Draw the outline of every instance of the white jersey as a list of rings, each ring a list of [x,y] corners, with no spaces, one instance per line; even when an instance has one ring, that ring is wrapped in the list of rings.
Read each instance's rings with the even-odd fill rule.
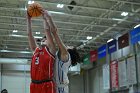
[[[57,88],[57,93],[62,93],[61,91],[63,91],[63,93],[67,93],[68,93],[68,86],[69,83],[68,76],[67,76],[69,68],[71,64],[71,60],[70,55],[69,53],[68,61],[66,62],[61,61],[58,56],[58,51],[56,54],[55,68],[54,72],[55,70],[55,80]],[[66,90],[67,92],[65,92]]]

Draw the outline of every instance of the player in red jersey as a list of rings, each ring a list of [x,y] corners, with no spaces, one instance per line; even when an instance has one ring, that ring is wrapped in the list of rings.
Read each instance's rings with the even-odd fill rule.
[[[41,45],[39,46],[37,45],[35,40],[32,34],[31,23],[31,18],[28,14],[27,12],[27,30],[29,42],[30,47],[34,52],[32,57],[31,68],[31,80],[30,89],[30,93],[55,93],[55,85],[53,81],[53,67],[55,59],[54,57],[55,53],[55,47],[50,31],[50,27],[48,23],[46,17],[47,19],[46,14],[47,14],[44,10],[42,13],[44,21],[44,24],[45,36],[41,41]]]

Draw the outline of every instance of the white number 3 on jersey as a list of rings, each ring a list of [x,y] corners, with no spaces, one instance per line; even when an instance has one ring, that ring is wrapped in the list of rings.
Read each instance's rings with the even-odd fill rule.
[[[35,59],[35,63],[36,65],[39,64],[39,57],[36,57]]]

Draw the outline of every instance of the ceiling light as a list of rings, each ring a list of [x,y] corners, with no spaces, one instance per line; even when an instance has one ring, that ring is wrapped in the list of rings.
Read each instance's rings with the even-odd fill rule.
[[[73,49],[75,47],[73,46],[67,46],[68,49]]]
[[[13,30],[13,34],[14,33],[18,32],[18,30]]]
[[[112,19],[112,20],[119,21],[123,21],[123,19],[113,18]]]
[[[108,40],[107,43],[112,42],[110,41],[115,40],[113,39],[112,38]]]
[[[38,39],[43,37],[37,36],[33,37],[35,38],[39,38]]]
[[[134,27],[135,28],[140,27],[140,24],[139,24]]]
[[[60,8],[60,4],[57,4],[57,7]]]
[[[128,12],[123,12],[122,11],[121,16],[127,16],[128,14]]]
[[[26,37],[28,36],[18,35],[13,34],[8,36],[17,37]]]
[[[58,9],[59,8],[63,8],[65,6],[62,4],[57,4]]]
[[[36,34],[40,34],[40,32],[36,32]]]
[[[16,51],[4,50],[0,50],[0,52],[10,52],[23,53],[31,53],[33,52],[25,51]]]
[[[33,1],[28,1],[28,4],[33,4],[35,2]]]
[[[60,4],[60,8],[63,8],[65,6],[62,4]]]
[[[61,12],[49,11],[48,10],[49,13],[58,14],[66,14],[62,12]]]
[[[87,36],[88,41],[89,40],[92,39],[92,36]]]

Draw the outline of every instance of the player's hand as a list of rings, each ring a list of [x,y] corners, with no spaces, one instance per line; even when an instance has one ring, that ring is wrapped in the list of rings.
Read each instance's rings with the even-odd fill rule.
[[[42,10],[43,19],[48,20],[51,18],[51,15],[49,14],[47,10]]]
[[[43,19],[45,19],[44,9],[41,11]]]

